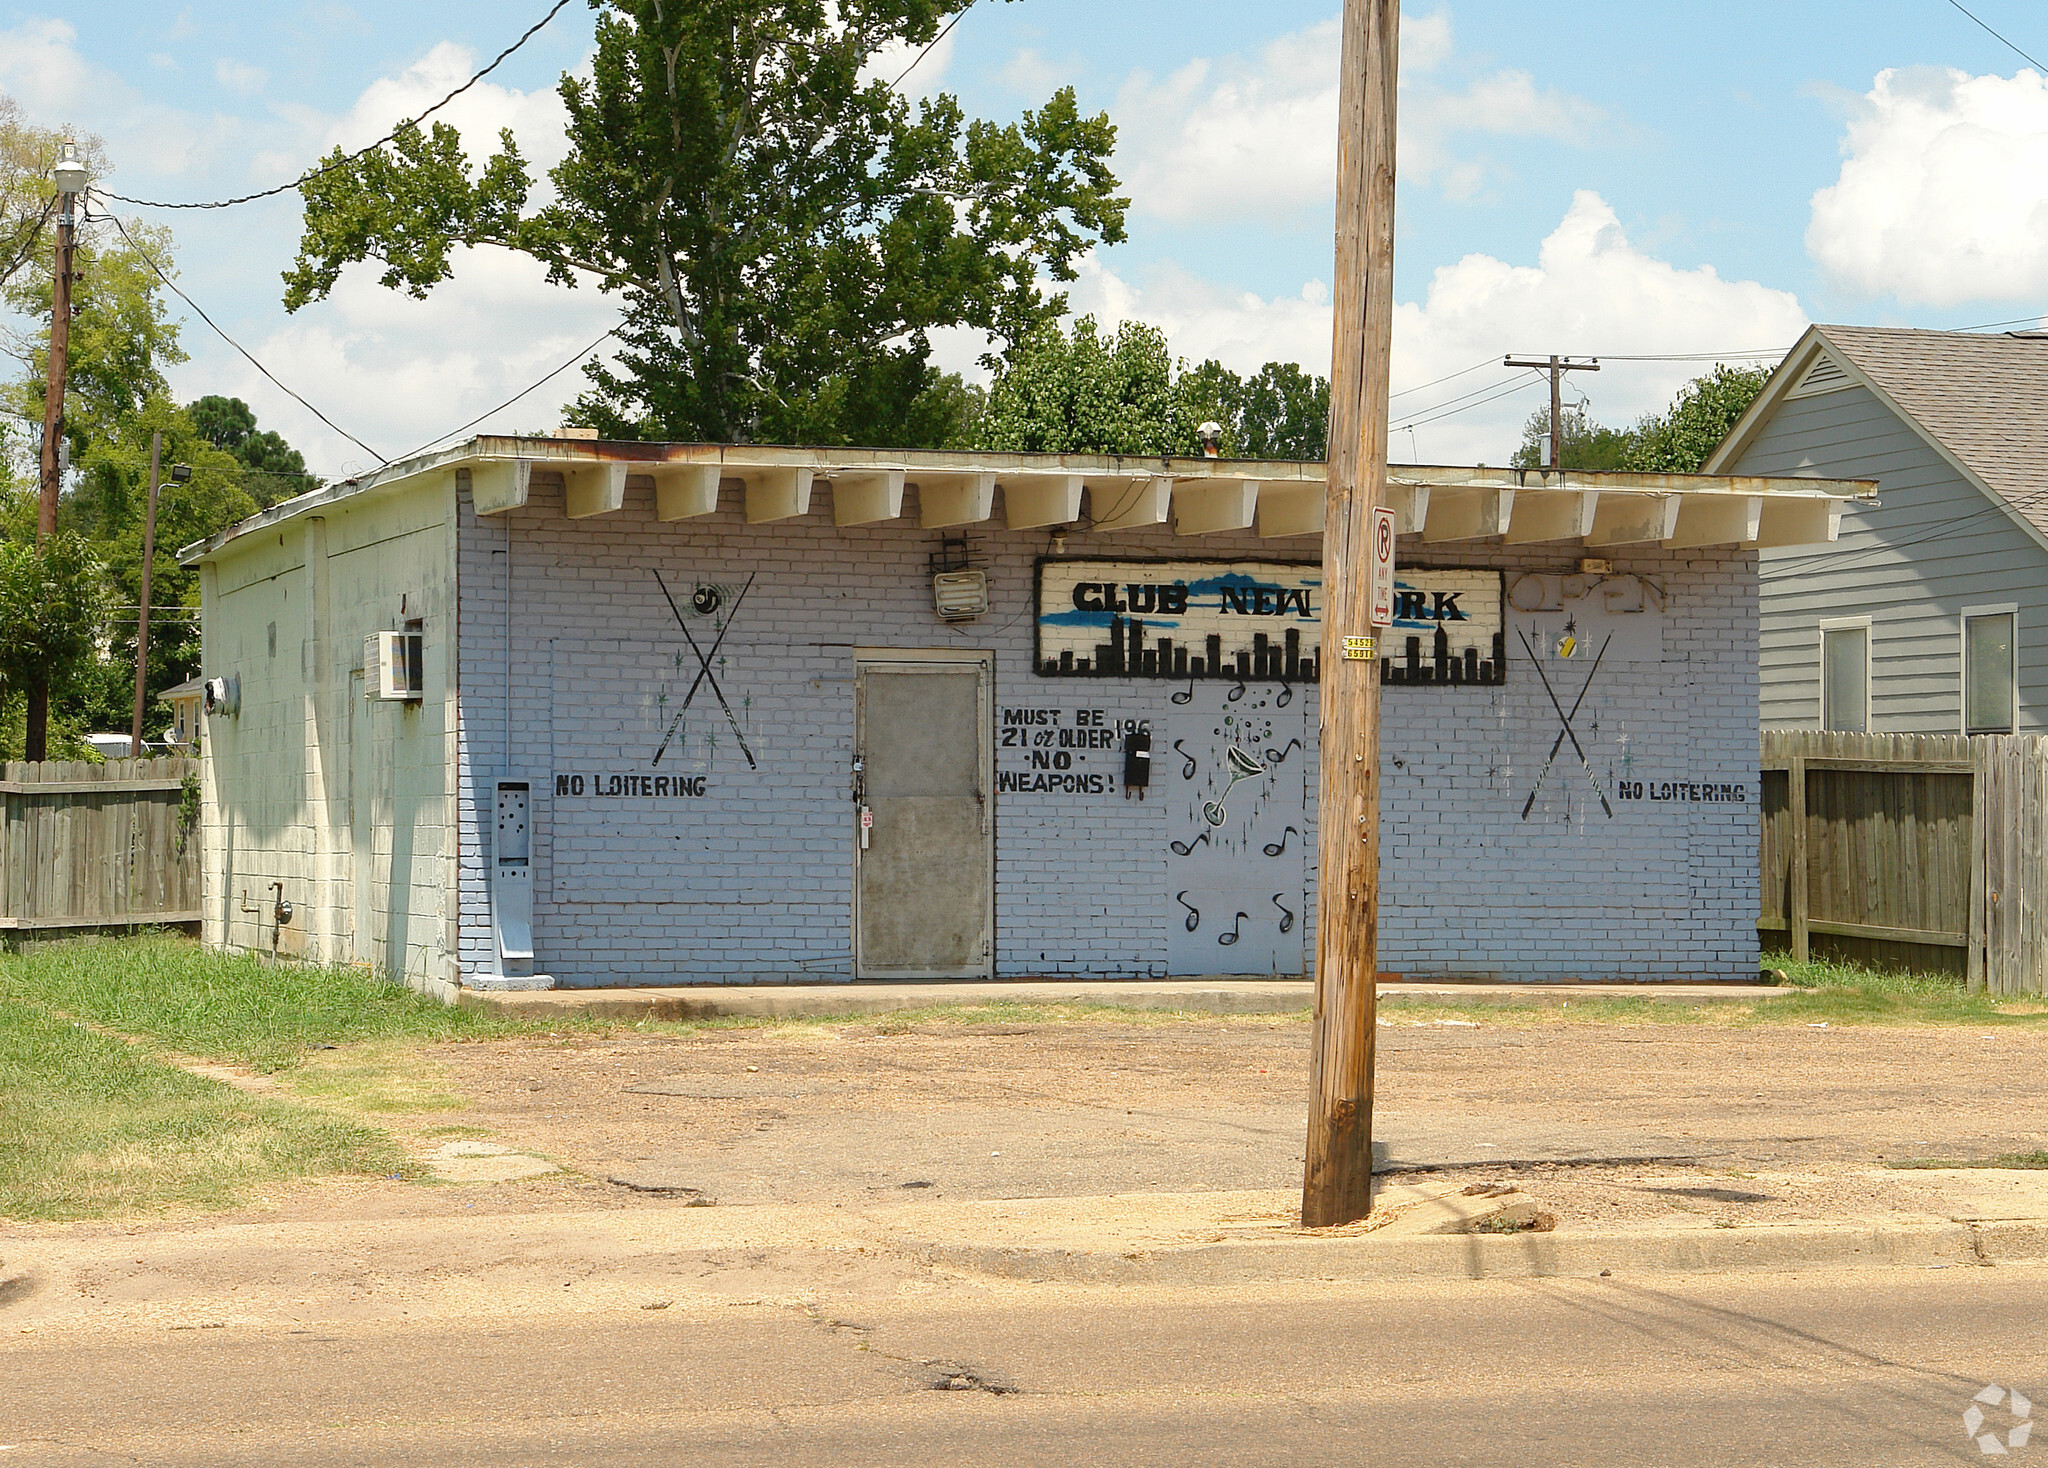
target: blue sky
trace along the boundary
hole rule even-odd
[[[1419,1],[1404,14],[1395,382],[1408,389],[1510,352],[1649,357],[1782,349],[1807,320],[1964,327],[2048,308],[2048,84],[1944,0],[1848,4],[1595,4],[1561,12],[1484,0]],[[1074,291],[1077,308],[1158,320],[1181,353],[1249,369],[1272,357],[1326,366],[1336,4],[1205,0],[982,0],[905,86],[954,90],[973,114],[1006,119],[1066,83],[1120,124],[1119,170],[1133,198],[1129,243],[1098,253]],[[69,122],[104,136],[120,168],[109,186],[144,198],[207,199],[288,179],[336,141],[359,143],[446,91],[541,14],[546,1],[278,4],[109,0],[70,9],[0,2],[0,87],[43,124]],[[275,372],[382,454],[400,453],[512,394],[605,329],[610,309],[594,292],[552,290],[516,262],[476,256],[427,304],[351,277],[331,301],[286,318],[277,297],[297,236],[291,196],[213,215],[128,211],[175,225],[185,288]],[[1505,458],[1541,391],[1496,368],[1395,399],[1395,456],[1450,462]],[[588,55],[590,12],[577,0],[468,101],[456,119],[479,139],[510,123],[534,156],[549,158],[554,79]],[[329,471],[364,467],[365,455],[275,392],[195,320],[179,390],[239,392]],[[1577,385],[1606,422],[1658,407],[1702,363],[1615,360]],[[2048,56],[2048,15],[2017,0],[1972,0],[1972,9],[2034,55]],[[491,426],[547,424],[577,383],[570,373]],[[965,366],[978,344],[950,339],[941,353]]]

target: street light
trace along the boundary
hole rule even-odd
[[[85,191],[89,182],[89,172],[85,160],[78,155],[74,141],[66,139],[60,145],[60,155],[52,169],[53,179],[59,192],[65,195],[75,195]]]

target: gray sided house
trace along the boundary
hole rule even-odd
[[[2048,733],[2048,334],[1986,334],[1815,325],[1799,342],[1705,468],[1715,474],[1874,479],[1875,501],[1849,505],[1833,545],[1764,551],[1761,564],[1761,727],[1932,734]]]
[[[206,688],[203,929],[208,944],[353,964],[429,989],[1097,975],[1306,974],[1313,951],[1322,632],[1322,464],[802,449],[485,437],[286,502],[184,553],[201,570]],[[1756,571],[1758,549],[1825,542],[1853,485],[1397,466],[1386,489],[1399,532],[1393,622],[1382,638],[1382,967],[1414,977],[1746,978],[1757,960]]]

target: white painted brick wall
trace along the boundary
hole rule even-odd
[[[534,780],[536,965],[566,986],[850,978],[852,648],[857,645],[994,651],[997,706],[1088,708],[1164,726],[1174,685],[1147,680],[1041,679],[1031,672],[1033,564],[1046,535],[972,527],[971,554],[990,574],[991,614],[951,628],[931,614],[927,559],[941,535],[917,529],[914,489],[895,524],[836,529],[823,486],[806,519],[746,527],[731,489],[718,516],[666,525],[653,521],[650,486],[632,480],[623,513],[572,522],[562,517],[558,479],[537,474],[529,506],[485,520],[460,507],[460,961],[465,974],[493,970],[486,872],[491,781],[504,772]],[[1543,979],[1733,979],[1753,976],[1756,960],[1756,563],[1748,553],[1618,552],[1616,570],[1654,577],[1670,595],[1662,663],[1603,667],[1574,725],[1615,812],[1606,818],[1567,742],[1526,822],[1520,814],[1560,723],[1510,632],[1511,672],[1505,687],[1384,689],[1382,968],[1407,974]],[[1001,974],[1164,974],[1170,924],[1181,921],[1165,873],[1166,802],[1107,795],[1006,795],[997,800],[997,955]],[[662,768],[707,775],[706,797],[658,807],[554,800],[554,775],[642,772],[696,666],[652,577],[657,568],[681,600],[698,580],[735,587],[755,577],[715,668],[760,764],[748,771],[707,688]],[[1161,531],[1067,535],[1067,554],[1314,559],[1318,543],[1221,536],[1192,542]],[[1402,563],[1570,572],[1579,548],[1404,545]],[[1620,778],[1739,784],[1745,802],[1709,804],[1614,800]],[[1552,664],[1567,708],[1587,664]],[[1300,924],[1304,969],[1313,950],[1313,909]],[[511,658],[506,654],[507,549],[510,553]]]

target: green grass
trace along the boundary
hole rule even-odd
[[[2035,1152],[2002,1154],[1988,1159],[1953,1159],[1919,1158],[1892,1160],[1885,1163],[1888,1168],[1900,1170],[1970,1169],[2048,1170],[2048,1150]]]
[[[36,1005],[130,1036],[145,1038],[172,1052],[271,1073],[299,1065],[315,1047],[377,1041],[425,1041],[488,1038],[534,1032],[533,1023],[452,1006],[352,971],[204,952],[192,941],[169,934],[127,940],[57,944],[0,960],[0,997]]]
[[[0,999],[0,1218],[68,1220],[187,1207],[210,1209],[234,1206],[262,1184],[321,1174],[399,1172],[403,1158],[385,1134],[342,1117],[239,1091],[188,1074],[155,1058],[144,1048],[101,1034],[27,1004]]]

